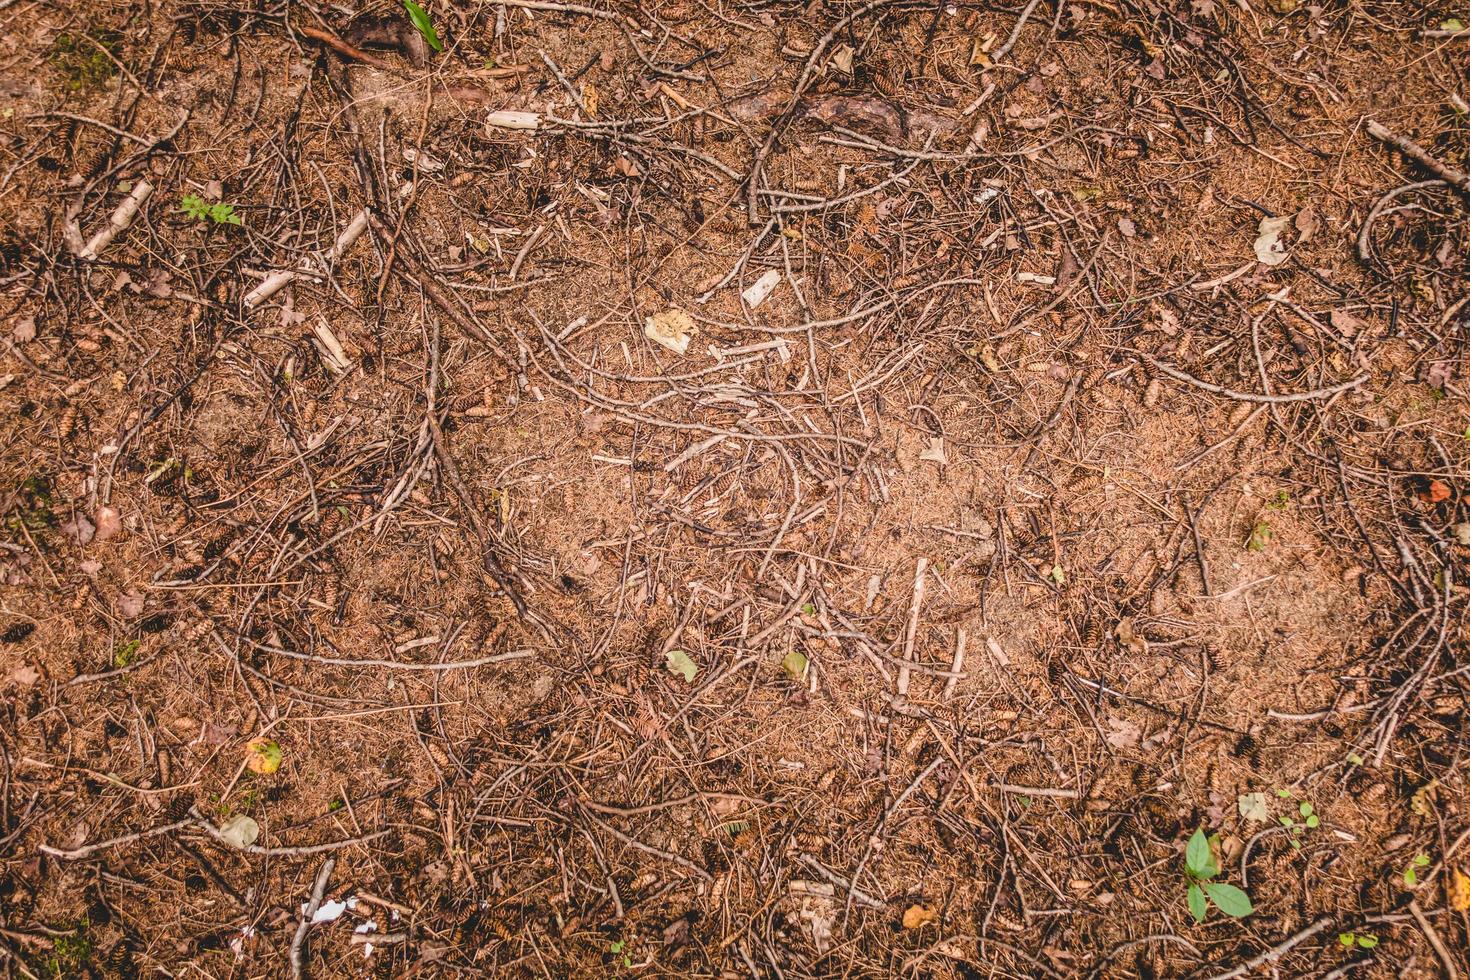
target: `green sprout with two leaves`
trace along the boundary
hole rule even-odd
[[[1204,922],[1210,903],[1231,918],[1242,918],[1253,913],[1253,905],[1248,895],[1238,887],[1214,880],[1221,871],[1217,856],[1218,836],[1209,838],[1202,828],[1196,830],[1186,846],[1184,871],[1187,884],[1187,901],[1189,910],[1196,923]]]

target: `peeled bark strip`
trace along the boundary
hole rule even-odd
[[[112,242],[117,235],[132,224],[144,203],[153,191],[153,186],[144,180],[139,180],[130,193],[110,216],[108,226],[95,234],[77,253],[80,258],[90,261],[96,259]]]

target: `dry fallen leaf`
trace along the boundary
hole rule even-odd
[[[1450,904],[1454,911],[1463,913],[1470,910],[1470,876],[1457,868],[1451,873],[1449,890]]]
[[[923,906],[915,904],[910,906],[904,913],[902,923],[905,929],[916,930],[937,919],[937,914],[931,910]]]
[[[41,675],[37,669],[27,664],[23,664],[11,672],[8,678],[8,682],[21,687],[31,687],[39,680]]]
[[[1437,479],[1431,479],[1424,488],[1418,491],[1419,498],[1428,504],[1437,504],[1450,498],[1452,489],[1444,482]]]
[[[1254,243],[1254,252],[1261,263],[1272,266],[1278,265],[1285,261],[1289,249],[1281,240],[1281,234],[1293,225],[1293,219],[1289,216],[1273,217],[1262,218],[1258,227],[1259,234]]]
[[[257,823],[251,818],[242,814],[233,817],[220,826],[219,831],[220,838],[225,842],[240,849],[249,848],[259,837],[260,829]]]
[[[125,619],[134,619],[142,614],[145,603],[144,597],[136,591],[130,591],[119,596],[117,600],[117,609],[120,616]]]
[[[121,520],[118,511],[113,507],[106,505],[101,505],[95,513],[95,531],[94,540],[99,543],[104,542],[118,533],[121,529]]]
[[[918,459],[935,462],[942,466],[947,464],[947,459],[943,437],[931,437],[927,448],[919,452]]]
[[[275,740],[266,738],[256,738],[247,743],[245,761],[246,767],[256,774],[268,775],[278,771],[283,761],[283,752],[280,746]]]
[[[1116,634],[1121,644],[1131,652],[1142,655],[1148,652],[1148,642],[1146,638],[1137,634],[1134,628],[1132,617],[1125,617],[1119,621],[1116,630]]]
[[[698,332],[698,326],[688,313],[677,308],[672,308],[664,312],[646,318],[644,332],[649,339],[681,355],[686,353],[691,340]]]

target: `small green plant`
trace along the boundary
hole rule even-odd
[[[1418,886],[1418,872],[1429,865],[1432,861],[1426,853],[1421,852],[1413,857],[1403,873],[1402,877],[1405,887],[1414,888]]]
[[[195,194],[187,194],[181,198],[181,211],[189,217],[197,221],[208,221],[218,225],[242,225],[243,221],[235,211],[234,205],[222,202],[212,203]]]
[[[56,936],[53,940],[52,950],[44,965],[44,975],[60,978],[76,976],[84,973],[93,948],[92,942],[88,934],[90,923],[84,918],[78,921],[72,934]]]
[[[1218,839],[1209,837],[1202,828],[1196,830],[1186,846],[1184,870],[1187,886],[1187,902],[1190,912],[1196,923],[1204,922],[1209,904],[1213,904],[1223,913],[1233,918],[1242,918],[1253,913],[1254,909],[1248,894],[1235,886],[1213,880],[1220,872],[1216,851]]]
[[[123,669],[133,663],[140,648],[141,640],[135,639],[119,643],[116,647],[112,658],[114,667]]]
[[[630,954],[627,950],[627,939],[617,939],[619,940],[609,942],[608,951],[616,957],[620,957],[623,968],[632,968],[633,962]]]
[[[121,35],[114,31],[98,28],[94,28],[82,33],[60,33],[52,44],[49,56],[50,63],[63,75],[65,88],[75,93],[93,90],[105,85],[117,72],[113,59],[122,39]]]
[[[1380,941],[1376,934],[1358,934],[1351,932],[1339,933],[1338,939],[1341,945],[1350,949],[1356,947],[1366,950],[1370,950],[1376,947]]]
[[[1278,490],[1272,499],[1266,505],[1268,509],[1281,511],[1287,509],[1290,505],[1290,496],[1286,490]]]
[[[443,51],[443,45],[426,9],[412,0],[403,0],[404,6],[415,28],[435,52]]]
[[[1280,823],[1291,832],[1290,844],[1295,849],[1301,849],[1301,836],[1308,830],[1317,828],[1320,823],[1320,817],[1315,813],[1313,804],[1303,800],[1298,806],[1298,814],[1299,820],[1288,815],[1279,816]]]

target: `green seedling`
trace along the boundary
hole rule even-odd
[[[438,52],[443,50],[443,45],[426,9],[412,0],[403,0],[403,3],[413,25],[434,51]]]
[[[1307,830],[1316,829],[1320,823],[1320,819],[1310,802],[1303,801],[1298,804],[1298,819],[1284,814],[1279,817],[1280,824],[1291,832],[1290,842],[1292,847],[1299,850],[1301,846],[1301,837]]]
[[[627,950],[627,939],[620,939],[609,943],[608,951],[615,956],[620,956],[621,960],[622,966],[626,968],[632,968],[633,962],[630,954]]]
[[[1376,947],[1380,941],[1376,934],[1357,934],[1350,932],[1339,933],[1338,939],[1341,945],[1350,949],[1356,947],[1366,950],[1370,950]]]
[[[189,217],[197,221],[207,221],[217,225],[242,225],[243,221],[235,211],[234,205],[221,202],[211,204],[198,195],[188,194],[181,199],[181,211]]]
[[[134,639],[129,641],[119,643],[115,649],[113,656],[113,666],[119,669],[124,668],[133,663],[141,645],[141,640]]]
[[[1418,871],[1430,865],[1431,859],[1427,854],[1421,852],[1414,857],[1404,871],[1402,876],[1405,887],[1414,888],[1418,886]]]
[[[1253,905],[1248,895],[1236,886],[1212,880],[1221,872],[1216,853],[1219,839],[1207,837],[1201,827],[1193,835],[1186,846],[1184,871],[1187,884],[1187,902],[1189,910],[1196,923],[1205,921],[1209,904],[1215,905],[1221,912],[1233,918],[1242,918],[1253,913]]]

